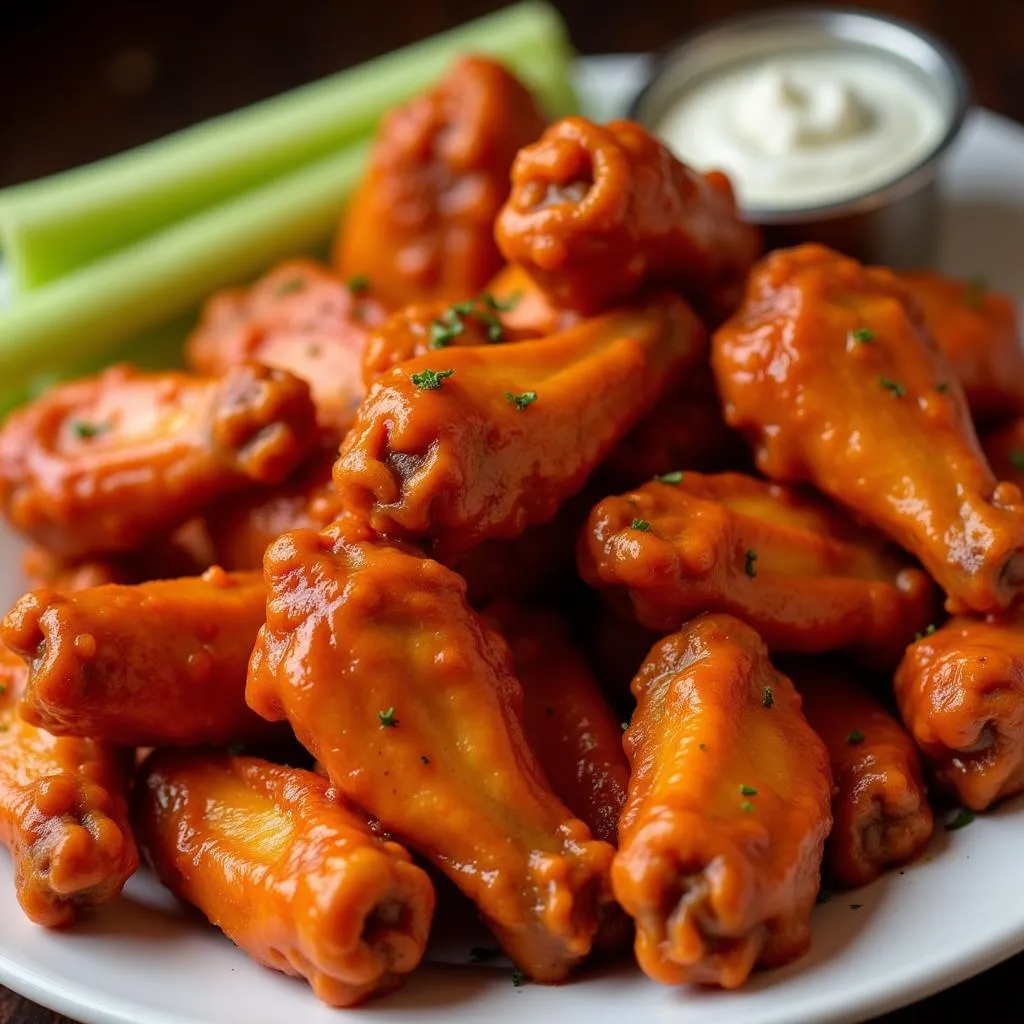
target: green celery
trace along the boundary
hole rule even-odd
[[[572,53],[562,21],[554,8],[539,0],[528,0],[295,90],[211,120],[114,157],[0,192],[0,244],[19,293],[44,285],[165,228],[368,137],[384,111],[410,98],[439,78],[457,55],[468,52],[486,53],[506,62],[535,92],[552,117],[574,111],[575,99],[570,81]],[[33,305],[20,315],[27,320],[37,316]],[[66,331],[85,332],[69,324]]]

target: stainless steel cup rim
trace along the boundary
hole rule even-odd
[[[841,200],[799,207],[743,206],[744,217],[761,224],[794,224],[868,212],[885,206],[919,189],[935,177],[939,163],[961,131],[972,100],[969,78],[961,61],[947,45],[931,33],[906,20],[853,7],[798,6],[765,11],[729,19],[686,35],[656,56],[646,83],[630,104],[628,116],[654,130],[656,118],[645,115],[645,109],[670,72],[698,48],[723,42],[730,37],[763,28],[778,29],[787,26],[820,29],[822,39],[852,43],[897,58],[906,65],[915,63],[906,55],[888,47],[867,42],[860,33],[880,26],[913,38],[931,52],[949,80],[951,99],[947,113],[948,125],[941,139],[925,156],[888,181]]]

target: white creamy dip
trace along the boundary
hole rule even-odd
[[[821,205],[854,197],[892,180],[927,156],[939,144],[948,124],[941,102],[909,70],[872,53],[851,48],[816,52],[798,52],[730,67],[704,78],[677,98],[658,123],[657,132],[683,161],[702,170],[718,168],[730,174],[743,207],[785,209]]]

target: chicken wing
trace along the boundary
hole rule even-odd
[[[541,981],[559,981],[589,951],[607,900],[607,875],[612,852],[552,794],[522,731],[522,693],[507,645],[466,603],[463,579],[412,549],[376,540],[363,524],[348,518],[322,532],[296,531],[279,538],[266,553],[265,569],[269,590],[267,620],[253,653],[247,694],[250,706],[269,719],[286,719],[343,794],[446,873],[475,903],[507,952],[524,971]]]
[[[639,125],[625,120],[598,125],[579,117],[568,117],[548,127],[539,141],[519,152],[512,169],[512,193],[498,216],[494,230],[501,252],[509,262],[521,265],[558,304],[589,315],[633,295],[647,281],[678,285],[704,312],[717,320],[734,309],[744,275],[761,252],[760,232],[740,220],[729,179],[718,173],[701,175],[676,160],[667,148]]]
[[[952,279],[932,271],[920,271],[900,275],[924,314],[938,344],[945,354],[963,388],[975,422],[989,422],[1024,412],[1024,358],[1015,306],[1007,296],[988,290],[983,282]]]
[[[1004,619],[983,620],[964,617],[953,618],[936,630],[930,631],[908,649],[895,677],[895,693],[902,718],[930,765],[936,781],[974,812],[984,810],[997,800],[1024,790],[1024,613],[1017,609]]]
[[[130,756],[96,740],[54,736],[23,721],[16,707],[28,672],[23,660],[0,644],[0,841],[10,849],[14,862],[16,894],[23,911],[35,923],[53,928],[71,924],[82,910],[97,907],[115,898],[138,865],[137,851],[127,819],[127,772],[131,765]]]
[[[705,615],[655,646],[632,684],[638,706],[624,740],[633,771],[612,875],[615,896],[637,924],[636,955],[642,970],[661,983],[702,982],[734,989],[744,983],[754,965],[777,966],[801,956],[810,944],[809,915],[818,891],[823,846],[830,827],[831,780],[827,752],[800,712],[800,700],[789,679],[775,671],[756,632],[727,615]]]
[[[509,172],[518,149],[540,137],[545,122],[529,91],[501,65],[482,57],[465,57],[432,90],[395,109],[383,119],[365,177],[345,216],[335,247],[334,261],[344,276],[367,275],[376,293],[394,308],[431,299],[460,300],[477,293],[500,268],[502,261],[493,237],[493,220],[509,192]]]
[[[264,966],[307,979],[318,997],[331,1006],[350,1006],[400,983],[400,977],[417,967],[426,946],[435,899],[431,881],[398,844],[376,838],[363,819],[344,806],[328,781],[313,773],[275,765],[257,758],[158,750],[142,766],[133,801],[133,820],[143,849],[163,883],[180,898],[195,905],[237,945]]]
[[[262,739],[268,736],[268,724],[251,711],[244,702],[248,659],[265,614],[265,590],[259,573],[230,575],[215,567],[201,577],[122,586],[100,586],[69,595],[50,590],[34,591],[17,602],[0,625],[0,638],[30,664],[30,677],[19,711],[26,721],[60,735],[78,735],[129,746],[198,745]]]
[[[130,551],[186,521],[222,495],[252,482],[279,483],[300,463],[316,441],[315,411],[305,384],[286,372],[246,363],[217,378],[199,378],[176,372],[141,372],[120,365],[93,377],[55,387],[31,404],[11,414],[0,431],[0,506],[11,525],[44,547],[68,559],[81,560],[99,554]]]
[[[614,844],[629,781],[629,766],[623,749],[621,724],[603,697],[582,655],[575,647],[562,620],[552,611],[521,609],[504,600],[489,606],[484,615],[510,645],[516,674],[523,687],[523,711],[526,736],[555,794],[589,827],[596,838]]]
[[[808,480],[913,553],[948,594],[951,608],[988,612],[1007,607],[1024,586],[1024,500],[1018,487],[996,481],[980,450],[959,382],[936,344],[907,289],[889,270],[868,268],[816,244],[770,254],[751,275],[743,308],[714,335],[712,360],[728,423],[745,431],[755,443],[758,467],[769,477],[783,481]]]
[[[839,648],[856,648],[874,662],[894,666],[917,631],[923,630],[936,609],[935,591],[930,579],[884,539],[862,529],[814,495],[739,474],[704,475],[690,472],[669,475],[670,482],[652,481],[624,495],[599,502],[580,536],[578,563],[582,577],[627,604],[642,626],[663,632],[675,631],[688,618],[707,610],[734,613],[757,630],[773,651],[823,652]]]
[[[539,286],[519,264],[509,263],[487,285],[486,292],[497,302],[502,312],[501,320],[507,336],[518,339],[541,337],[569,329],[582,319],[577,311],[556,305],[551,296]]]
[[[705,352],[704,329],[684,302],[665,292],[636,307],[616,310],[549,338],[507,345],[455,348],[416,359],[392,370],[371,391],[341,449],[334,475],[342,506],[367,519],[379,533],[427,542],[434,557],[451,565],[486,538],[518,536],[527,526],[551,520],[563,500],[579,491],[592,471],[620,438]]]
[[[792,676],[797,685],[806,719],[828,748],[835,789],[832,798],[833,827],[825,848],[825,863],[832,877],[843,886],[856,887],[871,883],[888,868],[914,860],[928,844],[933,831],[933,815],[927,799],[918,751],[900,723],[838,668],[825,664],[803,662],[792,665]]]
[[[223,290],[207,302],[198,325],[186,343],[186,359],[195,372],[217,376],[250,359],[291,373],[308,383],[321,425],[340,436],[347,430],[366,391],[362,381],[361,362],[369,331],[384,321],[387,312],[358,278],[345,283],[311,260],[295,259],[276,267],[250,287]]]

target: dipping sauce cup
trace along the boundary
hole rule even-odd
[[[762,226],[772,247],[817,240],[868,262],[900,267],[926,265],[935,254],[939,219],[937,170],[960,131],[970,103],[970,89],[962,64],[940,41],[906,22],[856,10],[824,7],[783,9],[727,21],[682,40],[661,58],[629,114],[661,137],[683,161],[702,170],[723,169],[733,180],[745,217]]]

